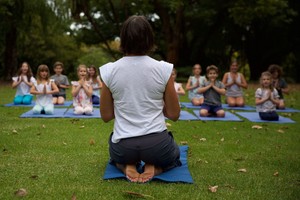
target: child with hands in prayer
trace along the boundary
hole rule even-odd
[[[204,98],[204,102],[201,107],[200,112],[200,116],[204,117],[213,116],[221,117],[225,117],[225,112],[222,107],[221,96],[221,95],[225,95],[225,87],[223,83],[221,81],[217,80],[218,74],[218,68],[213,65],[209,65],[206,70],[208,81],[205,81],[198,90],[199,93],[203,93]]]
[[[88,74],[86,65],[80,64],[77,69],[77,73],[79,80],[77,81],[71,81],[72,87],[73,104],[74,108],[74,114],[81,115],[83,114],[90,115],[93,113],[93,107],[92,100],[93,88],[89,81],[87,80]]]
[[[54,80],[49,78],[50,74],[49,69],[47,65],[42,64],[38,66],[36,81],[31,88],[30,93],[36,95],[36,100],[35,105],[33,108],[33,113],[36,114],[46,114],[50,115],[53,114],[54,110],[54,105],[52,99],[52,95],[57,93],[60,91],[59,90],[54,81]]]

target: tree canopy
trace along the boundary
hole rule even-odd
[[[231,60],[236,58],[241,65],[242,70],[248,70],[250,80],[257,80],[261,72],[267,69],[268,65],[276,63],[282,66],[287,77],[295,81],[300,81],[297,75],[300,71],[296,66],[300,64],[299,37],[299,0],[231,0],[227,1],[217,0],[133,0],[129,1],[121,0],[67,0],[63,1],[51,0],[34,0],[30,1],[20,0],[1,0],[0,7],[0,17],[5,20],[0,21],[0,44],[1,48],[0,70],[4,79],[9,79],[15,72],[19,63],[25,60],[34,66],[44,63],[50,66],[58,59],[68,66],[66,70],[71,72],[75,66],[81,63],[100,65],[108,61],[116,60],[122,56],[117,47],[118,38],[122,22],[128,17],[135,14],[144,15],[148,18],[154,29],[157,48],[151,56],[171,62],[177,68],[183,69],[199,62],[203,67],[212,64],[218,66],[222,72],[227,71]]]

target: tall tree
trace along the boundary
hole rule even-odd
[[[23,15],[24,11],[24,1],[22,0],[2,0],[0,6],[2,9],[0,13],[0,15],[3,20],[1,20],[2,26],[0,27],[7,27],[1,31],[3,33],[4,37],[4,48],[3,56],[4,58],[2,63],[4,67],[4,73],[3,71],[4,77],[5,79],[9,80],[14,72],[16,71],[17,65],[17,39],[18,27]]]
[[[1,29],[5,37],[2,44],[4,51],[2,54],[3,57],[1,67],[4,73],[2,75],[5,80],[11,80],[11,77],[15,74],[18,63],[25,61],[29,62],[34,71],[38,65],[43,63],[51,66],[56,60],[60,60],[66,64],[67,68],[73,63],[80,51],[72,37],[68,35],[70,22],[65,15],[60,15],[60,10],[55,10],[50,0],[45,1],[37,0],[26,1],[22,0],[1,0],[0,16],[6,19],[1,22],[6,29]]]

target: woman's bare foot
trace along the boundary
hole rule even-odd
[[[125,172],[124,172],[126,176],[126,178],[132,182],[138,182],[138,181],[140,174],[137,172],[136,165],[126,165],[125,170]]]
[[[132,182],[138,182],[138,181],[140,174],[137,172],[136,165],[128,165],[124,166],[124,165],[117,164],[117,167],[122,170],[128,180]]]
[[[154,176],[159,174],[162,173],[162,169],[154,166],[154,165],[149,164],[145,164],[144,171],[142,174],[141,173],[138,179],[138,182],[143,183],[145,183],[151,180]]]

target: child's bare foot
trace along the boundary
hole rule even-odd
[[[141,173],[138,179],[138,182],[143,183],[145,183],[151,180],[154,176],[159,174],[162,173],[162,169],[154,166],[154,165],[149,164],[145,164],[144,171],[142,174]]]

